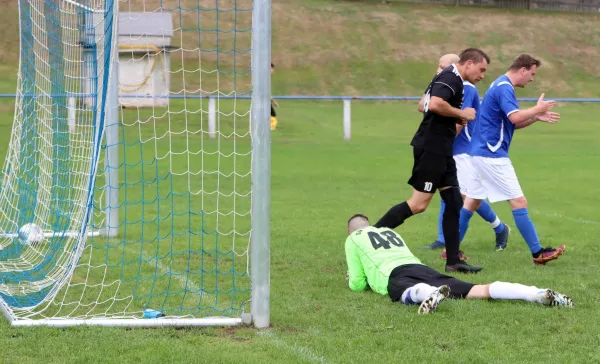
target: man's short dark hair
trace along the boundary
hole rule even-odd
[[[459,64],[464,64],[470,60],[474,63],[480,63],[485,59],[489,65],[491,61],[489,57],[485,52],[480,49],[476,48],[468,48],[464,50],[459,54]]]
[[[271,64],[271,68],[275,68],[274,64],[272,62]]]
[[[363,218],[368,221],[368,217],[365,215],[360,213],[356,213],[358,214],[355,214],[349,218],[347,224],[349,225],[350,222],[355,218],[359,217]]]
[[[528,54],[520,54],[515,58],[513,62],[509,68],[509,70],[518,70],[524,67],[529,71],[534,64],[538,69],[541,65],[541,61],[532,56]]]

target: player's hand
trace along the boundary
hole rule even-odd
[[[456,122],[456,124],[463,126],[463,127],[467,125],[468,121],[465,119],[457,119]]]
[[[466,108],[462,110],[462,113],[463,115],[461,119],[463,119],[467,121],[471,121],[475,120],[476,116],[476,110],[473,108]]]
[[[560,114],[558,113],[548,111],[544,113],[537,116],[537,120],[549,123],[554,124],[558,122],[560,118]]]
[[[556,106],[556,101],[552,100],[544,100],[545,93],[542,93],[540,97],[537,102],[537,106],[539,107],[541,113],[544,113],[553,108]]]

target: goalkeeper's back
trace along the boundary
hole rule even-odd
[[[359,291],[365,290],[368,284],[374,291],[386,295],[387,291],[388,279],[393,269],[401,265],[412,264],[422,264],[420,260],[410,251],[399,234],[388,228],[379,228],[368,226],[359,229],[351,233],[346,240],[345,249],[348,268],[350,290]]]

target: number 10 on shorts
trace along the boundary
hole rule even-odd
[[[429,192],[431,191],[433,186],[432,183],[433,182],[425,182],[424,185],[424,190],[425,192]]]

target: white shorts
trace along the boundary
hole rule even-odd
[[[462,195],[466,195],[468,187],[469,180],[476,178],[476,176],[473,170],[474,168],[471,162],[471,156],[467,154],[459,154],[453,156],[456,166],[460,192]]]
[[[511,200],[520,197],[524,195],[511,162],[509,158],[492,158],[476,156],[472,156],[471,161],[473,174],[473,178],[469,179],[467,183],[466,195],[471,198],[481,200],[488,199],[491,203]]]

